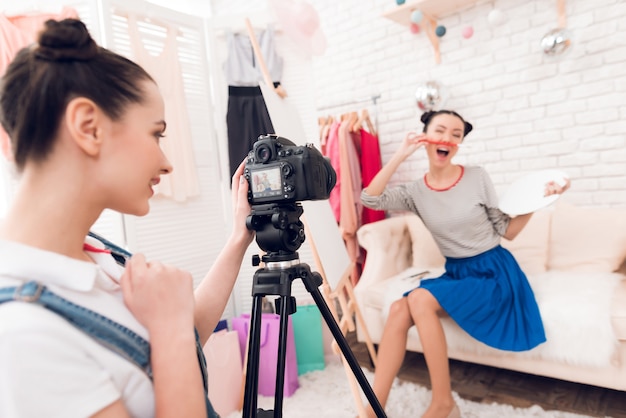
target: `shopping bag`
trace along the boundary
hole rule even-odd
[[[223,329],[211,335],[203,348],[207,363],[208,379],[208,393],[209,399],[217,413],[221,416],[227,416],[233,412],[241,410],[241,405],[243,381],[243,369],[241,361],[238,333],[235,331],[230,331]]]
[[[242,314],[239,316],[231,319],[231,328],[233,331],[237,331],[238,335],[239,344],[242,364],[245,364],[246,360],[246,356],[247,350],[250,314]]]
[[[299,375],[315,370],[323,370],[325,366],[324,348],[321,317],[319,309],[316,305],[303,305],[297,307],[297,311],[291,316],[293,324],[295,345]]]
[[[265,396],[275,396],[276,376],[278,361],[278,351],[280,328],[280,315],[267,313],[263,313],[261,320],[261,324],[259,358],[259,367],[258,394]],[[298,370],[293,329],[292,318],[288,317],[287,342],[285,361],[285,371],[283,395],[288,397],[292,395],[299,386],[298,379]],[[232,327],[238,331],[240,346],[246,352],[250,318],[250,314],[243,314],[232,320]]]

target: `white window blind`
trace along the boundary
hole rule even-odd
[[[230,221],[225,214],[228,183],[220,179],[219,160],[213,123],[206,42],[203,19],[142,2],[103,0],[102,4],[103,42],[106,47],[132,59],[127,17],[132,13],[137,17],[141,39],[146,49],[156,54],[163,49],[166,32],[164,24],[172,24],[178,28],[177,42],[179,63],[181,68],[184,87],[184,92],[200,186],[200,196],[181,202],[158,196],[152,200],[150,213],[144,217],[124,216],[126,237],[129,250],[133,252],[142,252],[149,258],[175,265],[191,272],[196,283],[203,278],[224,244]],[[229,316],[232,305],[224,315]]]

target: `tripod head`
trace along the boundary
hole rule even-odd
[[[285,203],[279,204],[271,203],[271,204],[252,205],[251,213],[246,220],[246,225],[248,229],[256,231],[256,240],[259,247],[267,253],[262,258],[264,262],[281,262],[293,260],[298,258],[297,251],[305,240],[304,226],[299,217],[303,214],[303,209],[300,203]]]

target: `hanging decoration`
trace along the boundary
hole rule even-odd
[[[472,26],[467,26],[462,29],[461,34],[463,38],[468,39],[472,37],[474,32],[474,30]]]
[[[498,9],[493,9],[488,15],[488,21],[491,26],[496,27],[502,25],[507,19],[506,15],[500,10]]]
[[[445,89],[437,81],[431,80],[417,86],[415,93],[416,101],[418,108],[425,112],[428,111],[440,109],[443,105],[445,101]]]
[[[557,28],[552,30],[545,34],[541,40],[541,46],[542,50],[546,55],[553,56],[561,54],[567,50],[571,44],[571,40],[569,32],[565,29]]]
[[[423,13],[420,11],[422,10],[416,9],[418,10],[414,10],[411,14],[411,18],[410,18],[412,22],[417,24],[421,23],[421,22],[423,18]]]
[[[435,32],[438,37],[442,37],[446,34],[447,30],[445,26],[441,25],[439,25],[438,27],[437,25]]]
[[[417,34],[420,32],[420,28],[418,24],[414,23],[411,23],[409,27],[411,33],[416,34]]]
[[[551,30],[542,37],[541,42],[541,47],[544,54],[551,56],[559,55],[566,51],[571,46],[571,37],[570,33],[566,28],[565,4],[565,0],[557,0],[558,27]]]

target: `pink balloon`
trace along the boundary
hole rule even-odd
[[[468,39],[472,37],[474,32],[473,27],[469,26],[463,28],[461,33],[463,37],[463,38]]]
[[[411,23],[410,26],[410,31],[412,34],[416,34],[420,32],[420,26],[415,23]]]

